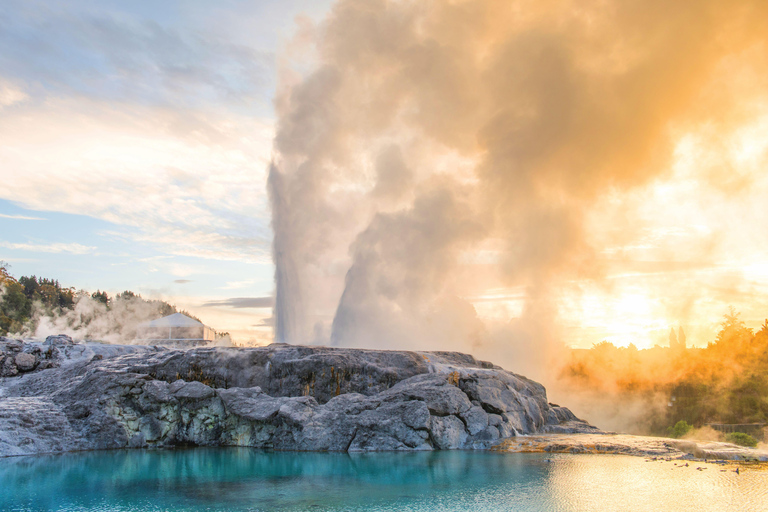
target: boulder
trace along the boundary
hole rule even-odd
[[[74,343],[73,339],[68,335],[64,334],[55,335],[47,336],[44,345],[73,345]]]
[[[25,372],[33,370],[37,364],[36,358],[31,354],[22,352],[16,355],[14,359],[15,365],[20,371]]]

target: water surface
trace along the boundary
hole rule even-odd
[[[768,473],[764,468],[741,466],[739,475],[733,470],[738,466],[697,463],[682,468],[680,462],[649,461],[636,457],[609,455],[562,455],[458,451],[446,452],[349,454],[266,452],[235,448],[152,451],[112,451],[0,459],[0,511],[187,511],[210,510],[256,511],[306,510],[310,511],[395,510],[432,511],[543,511],[768,510]]]

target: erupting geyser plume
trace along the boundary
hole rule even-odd
[[[557,291],[577,279],[600,280],[604,274],[599,257],[606,248],[629,242],[632,231],[618,224],[598,230],[588,222],[597,199],[611,194],[616,199],[669,173],[677,138],[704,124],[726,130],[744,120],[745,112],[736,106],[757,94],[753,89],[722,87],[722,75],[729,70],[753,69],[766,59],[765,36],[768,25],[768,3],[761,1],[699,0],[672,2],[658,0],[574,1],[433,1],[339,0],[319,27],[306,27],[296,42],[314,51],[315,70],[301,75],[286,70],[276,104],[279,118],[269,185],[273,216],[276,274],[275,341],[332,343],[341,346],[495,351],[516,357],[516,368],[546,356],[562,340],[557,330]],[[492,325],[478,316],[472,300],[498,287],[521,289],[525,304],[516,322]]]

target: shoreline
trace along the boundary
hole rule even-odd
[[[768,452],[739,446],[730,443],[703,441],[696,441],[625,434],[607,433],[603,434],[542,434],[524,435],[508,438],[497,444],[486,449],[460,448],[446,451],[490,452],[501,453],[543,453],[577,455],[621,455],[643,458],[648,462],[655,461],[681,461],[720,464],[757,465],[768,469]],[[146,447],[141,449],[130,448],[87,449],[64,451],[56,451],[25,454],[0,455],[0,459],[14,459],[22,457],[37,457],[100,452],[143,451],[182,451],[202,449],[244,449],[267,453],[323,453],[356,456],[360,454],[385,453],[419,453],[423,451],[401,450],[382,450],[370,452],[352,452],[320,450],[286,450],[245,446],[222,445],[218,446],[179,446]]]
[[[768,463],[768,452],[762,450],[743,447],[731,443],[707,441],[701,441],[620,434],[607,433],[603,434],[537,434],[507,438],[490,449],[494,451],[518,453],[553,453],[627,455],[654,459],[700,461],[714,461]]]

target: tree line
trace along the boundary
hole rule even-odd
[[[66,318],[70,326],[77,328],[86,327],[99,317],[111,312],[120,314],[111,314],[112,329],[118,331],[126,330],[126,324],[130,323],[134,329],[136,322],[147,320],[179,312],[199,321],[197,317],[184,310],[178,310],[176,306],[161,300],[147,300],[131,291],[125,291],[111,297],[104,291],[89,292],[84,290],[77,290],[73,287],[62,287],[58,280],[35,276],[22,276],[17,279],[10,274],[8,264],[0,260],[0,335],[34,333],[41,319]],[[77,306],[84,303],[84,299],[90,300],[97,307],[79,308],[85,311],[77,311]]]
[[[666,435],[671,427],[681,422],[699,428],[710,423],[737,424],[768,423],[768,319],[756,332],[746,326],[739,314],[732,309],[724,316],[716,337],[703,348],[685,348],[679,345],[680,335],[670,337],[671,348],[656,347],[639,351],[635,346],[617,347],[606,341],[597,344],[588,350],[574,350],[558,377],[576,391],[604,396],[606,400],[615,400],[616,404],[646,402],[641,433]]]

